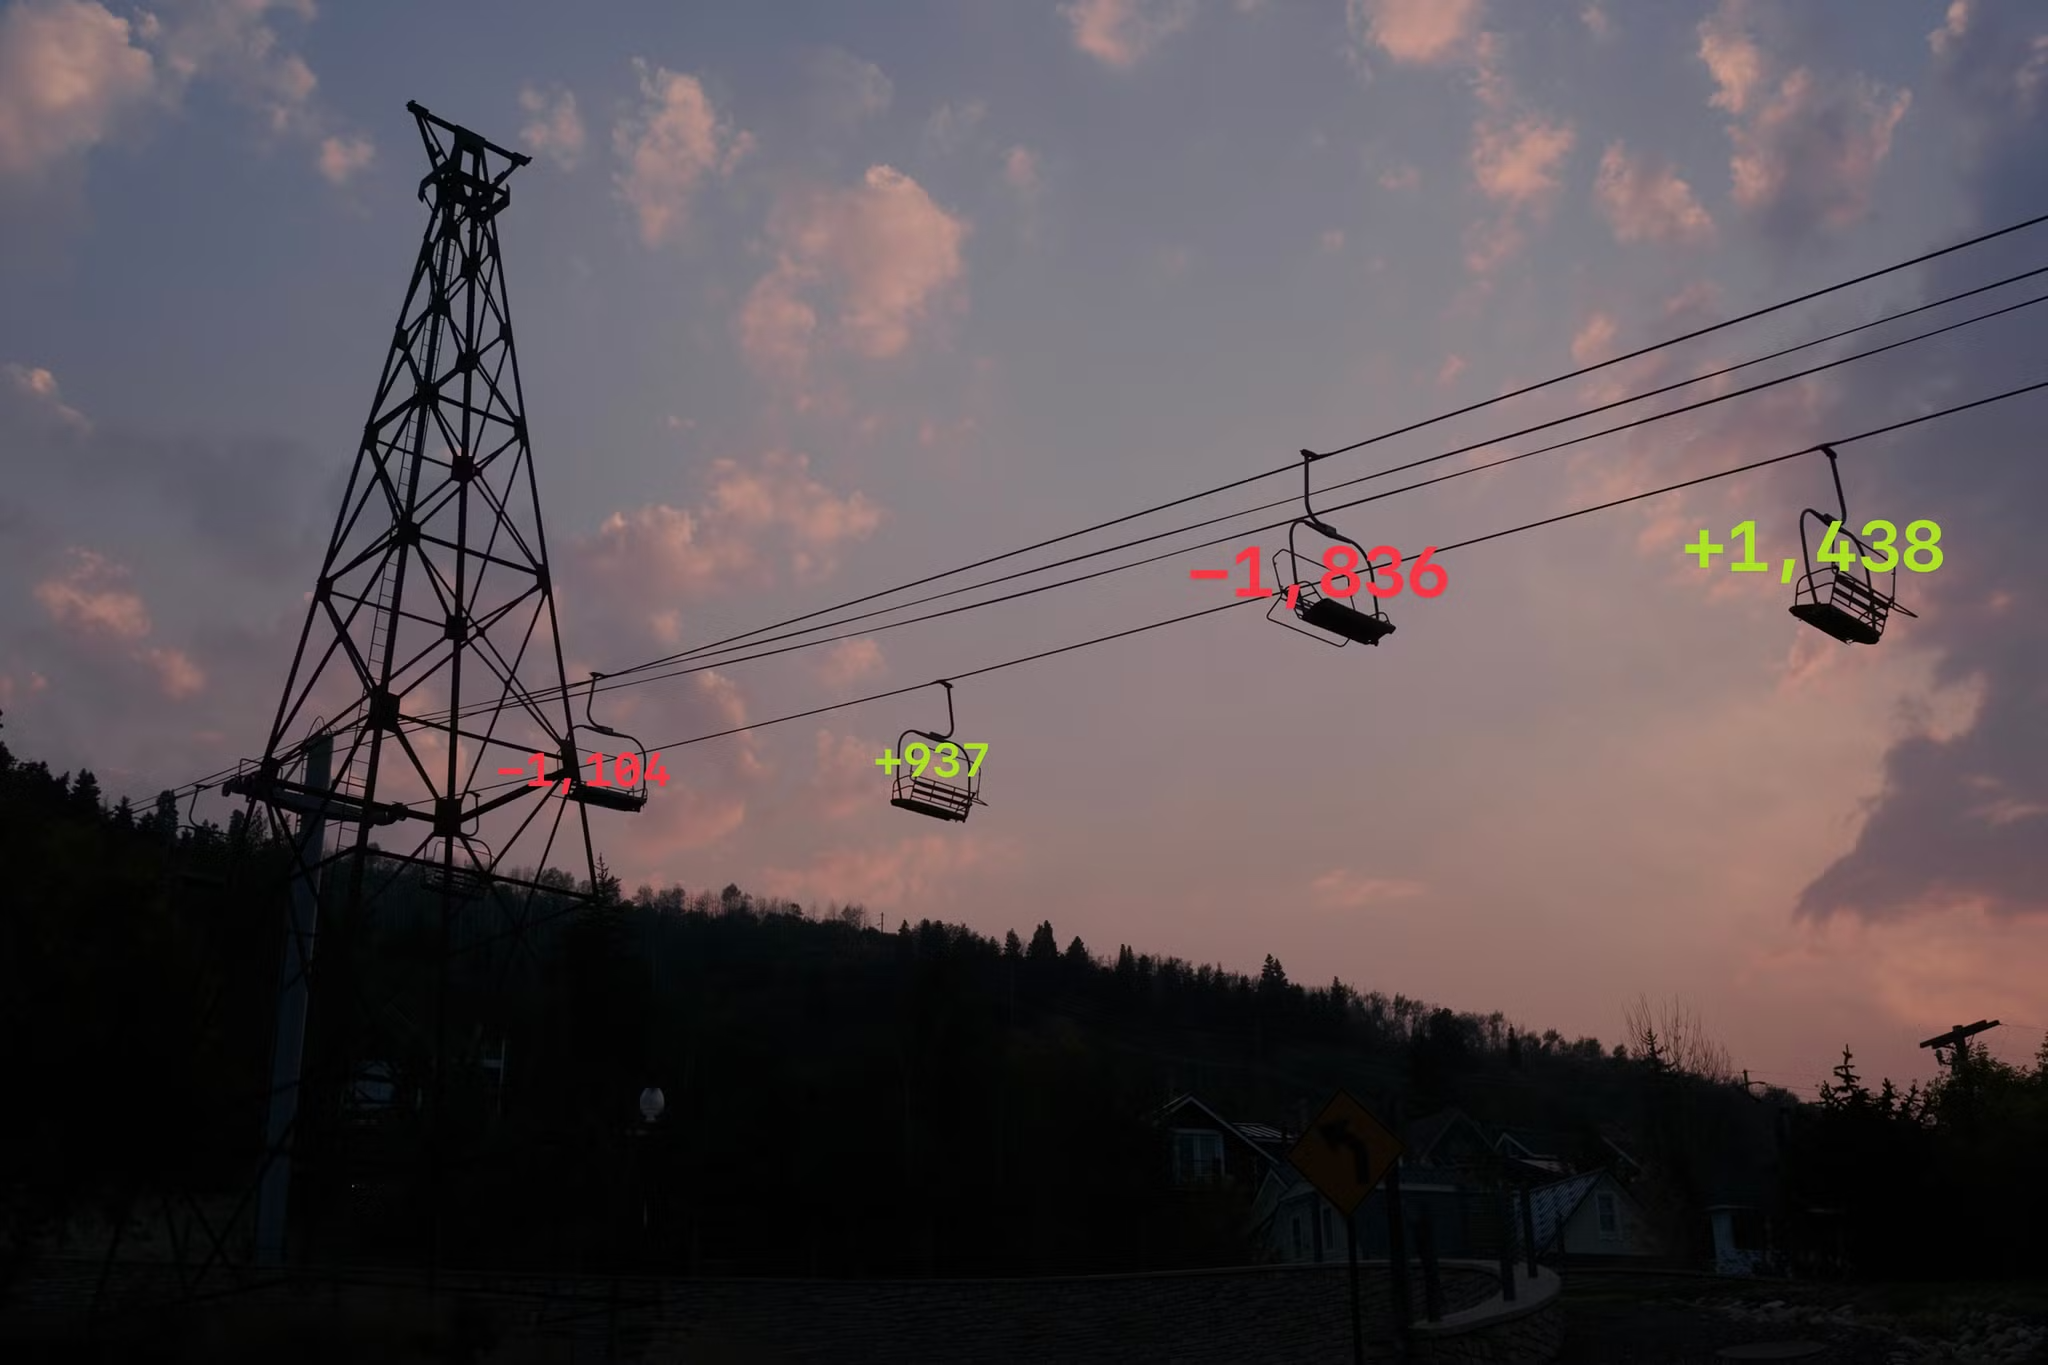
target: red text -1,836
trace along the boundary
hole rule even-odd
[[[1317,585],[1323,597],[1350,598],[1363,586],[1369,595],[1382,598],[1396,595],[1403,589],[1402,556],[1393,546],[1379,545],[1370,552],[1371,574],[1365,575],[1357,551],[1341,544],[1326,551],[1321,561],[1326,571]],[[1408,569],[1406,585],[1419,597],[1432,598],[1441,595],[1447,585],[1447,572],[1429,559],[1437,547],[1426,547]],[[1248,585],[1235,590],[1238,597],[1269,597],[1277,591],[1260,584],[1260,547],[1249,546],[1234,558],[1248,567]],[[1228,579],[1228,570],[1190,569],[1191,579]],[[1289,609],[1294,607],[1302,584],[1288,585]]]

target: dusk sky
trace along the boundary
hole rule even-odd
[[[961,0],[757,5],[13,0],[0,13],[0,691],[10,746],[136,799],[260,754],[425,223],[411,101],[529,155],[500,226],[570,675],[621,669],[1358,441],[2048,211],[2048,8],[2023,0],[1507,4],[1504,0]],[[1932,1075],[1922,1038],[1985,1017],[1994,1055],[2029,1058],[2048,1027],[2047,392],[1841,447],[1852,521],[1939,522],[1940,570],[1898,577],[1905,618],[1874,648],[1838,644],[1787,615],[1798,510],[1832,497],[1819,455],[1443,555],[1444,594],[1386,600],[1398,631],[1379,648],[1325,649],[1242,608],[958,684],[962,736],[989,743],[982,810],[951,826],[890,808],[878,758],[905,727],[944,727],[944,695],[929,691],[666,752],[673,779],[638,816],[597,813],[600,846],[625,883],[719,887],[1030,932],[1256,970],[1270,952],[1303,984],[1349,983],[1615,1043],[1633,997],[1685,998],[1753,1076],[1808,1093],[1850,1044],[1866,1077]],[[2048,309],[2029,308],[1764,393],[1331,516],[1351,537],[1411,554],[2048,379]],[[1227,601],[1237,583],[1191,582],[1273,531],[1009,604],[613,693],[600,717],[665,742],[965,671]],[[1318,464],[1319,488],[1525,427],[2047,264],[2047,226]],[[2034,297],[2041,278],[1423,472],[1449,472]],[[1297,495],[1291,471],[1058,549],[1069,554]],[[1768,575],[1702,569],[1680,547],[1750,518]],[[1071,573],[1275,520],[1283,510],[1086,564]]]

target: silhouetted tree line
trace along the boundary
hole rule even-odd
[[[1333,982],[1304,987],[1270,955],[1255,976],[1121,946],[1101,957],[1045,922],[998,939],[930,920],[883,929],[861,905],[805,907],[743,891],[644,887],[628,898],[603,866],[594,887],[554,868],[534,879],[592,899],[538,898],[531,931],[509,935],[499,900],[471,900],[443,927],[441,895],[417,870],[372,860],[364,876],[381,891],[376,915],[348,920],[335,878],[325,887],[292,1210],[302,1256],[393,1261],[426,1256],[435,1229],[445,1264],[830,1275],[1086,1272],[1247,1262],[1244,1190],[1193,1194],[1170,1187],[1171,1155],[1150,1115],[1173,1093],[1193,1090],[1228,1114],[1296,1127],[1335,1084],[1414,1117],[1453,1103],[1482,1119],[1570,1133],[1579,1160],[1606,1161],[1602,1134],[1626,1128],[1651,1169],[1638,1190],[1701,1232],[1721,1174],[1742,1160],[1799,1175],[1794,1204],[1873,1210],[1845,1225],[1859,1265],[1880,1273],[1904,1233],[1875,1212],[1925,1170],[1930,1190],[1954,1196],[2031,1179],[2026,1154],[2040,1152],[2040,1080],[1986,1069],[1936,1098],[1755,1102],[1739,1084],[1686,1071],[1657,1047],[1615,1047]],[[260,1150],[289,856],[283,843],[242,822],[186,827],[167,793],[145,814],[105,802],[90,774],[55,775],[0,748],[0,884],[6,892],[0,975],[15,1120],[0,1127],[8,1254],[30,1255],[62,1218],[190,1201],[218,1222],[250,1187]],[[646,1126],[637,1102],[647,1085],[665,1091],[666,1113]]]
[[[2041,1274],[2048,1266],[2041,1230],[2048,1222],[2048,1042],[2044,1040],[2032,1067],[2017,1067],[1973,1049],[1925,1089],[1915,1084],[1900,1092],[1889,1078],[1874,1092],[1858,1077],[1849,1048],[1815,1104],[1786,1112],[1791,1171],[1787,1203],[1797,1247],[1817,1264],[1867,1278],[2009,1278]]]

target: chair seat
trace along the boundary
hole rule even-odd
[[[1788,609],[1795,617],[1846,643],[1875,644],[1881,639],[1881,630],[1865,617],[1850,613],[1829,602],[1801,602]]]
[[[1396,628],[1385,616],[1365,613],[1334,599],[1319,598],[1301,609],[1298,614],[1307,623],[1358,642],[1373,645]]]

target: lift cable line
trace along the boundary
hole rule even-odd
[[[1329,485],[1324,494],[1483,449],[1713,379],[2048,272],[2046,265],[1823,336],[1521,429]],[[952,608],[776,649],[761,649],[708,663],[640,677],[626,676],[709,653],[729,653],[733,647],[705,646],[627,670],[600,675],[609,680],[602,690],[633,686],[773,656],[997,604],[1135,568],[1253,534],[1294,525],[1294,520],[1242,529],[1224,537],[1179,547],[1161,554]],[[1749,386],[1566,440],[1333,507],[1342,510],[1646,425],[1860,361],[2048,301],[2044,294]],[[1005,583],[1284,506],[1294,501],[1284,498],[915,599],[756,641],[757,645],[774,644]]]
[[[1438,547],[1439,555],[1786,462],[1824,451],[1824,445],[1814,445]],[[1012,668],[1214,615],[1262,600],[1257,598],[1243,598],[969,670],[948,674],[944,685]],[[921,682],[653,746],[656,750],[676,749],[920,692],[937,684]],[[2048,388],[2048,378],[2037,382],[1888,424],[1828,442],[1827,446],[1848,445]],[[574,911],[574,907],[535,916],[525,929],[537,928]],[[482,947],[525,930],[513,929],[474,941],[459,952]]]
[[[1199,550],[1229,543],[1251,535],[1295,525],[1298,519],[1271,522],[1191,544],[1177,546],[1167,551],[994,597],[833,635],[804,639],[813,632],[896,611],[1094,558],[1102,554],[1135,547],[1287,504],[1283,501],[1247,509],[1129,541],[1119,545],[919,599],[858,616],[759,642],[765,646],[789,639],[790,643],[643,676],[608,682],[601,690],[636,686],[753,661],[958,614],[1011,601],[1174,558]],[[1684,414],[1843,365],[1998,315],[1990,313],[1870,350],[1689,404],[1533,449],[1328,507],[1327,512],[1343,511],[1583,443]],[[1495,442],[1483,442],[1329,486],[1324,493],[1463,454]],[[2048,301],[2047,294],[2001,309],[2000,314]]]
[[[1438,424],[1662,350],[1791,308],[2048,222],[2046,213],[1781,301],[1443,413],[1401,426],[1326,452],[1323,456],[1344,454]],[[738,635],[686,652],[696,654],[833,612],[964,573],[1275,476],[1294,472],[1298,465],[1289,463],[1042,541]],[[614,676],[661,666],[685,655],[674,655],[614,672]]]
[[[1742,474],[1821,452],[1823,444],[1817,443],[1796,450],[1440,546],[1435,553],[1439,555]],[[947,674],[948,680],[957,682],[1230,610],[1264,600],[1260,598],[1242,598],[1214,607],[1183,614],[985,666]],[[921,691],[935,684],[927,681],[649,747],[663,752]],[[2048,378],[2037,382],[1828,441],[1825,445],[1838,447],[1866,440],[2048,388]]]
[[[1342,454],[1546,388],[1909,268],[2048,222],[2047,213],[1763,308],[1324,453]],[[1046,540],[674,654],[609,672],[616,679],[708,653],[727,652],[741,641],[1012,558],[1245,485],[1298,467],[1287,465]],[[2048,267],[2038,267],[1816,338],[1573,414],[1430,458],[1448,458],[1740,370],[2047,273]],[[1290,503],[1293,499],[1283,499],[971,585],[809,628],[822,630],[1004,582]],[[213,785],[236,770],[228,767],[172,790],[177,793]],[[1415,467],[1424,459],[1331,485],[1325,492]],[[533,693],[532,702],[551,700],[546,688]]]

